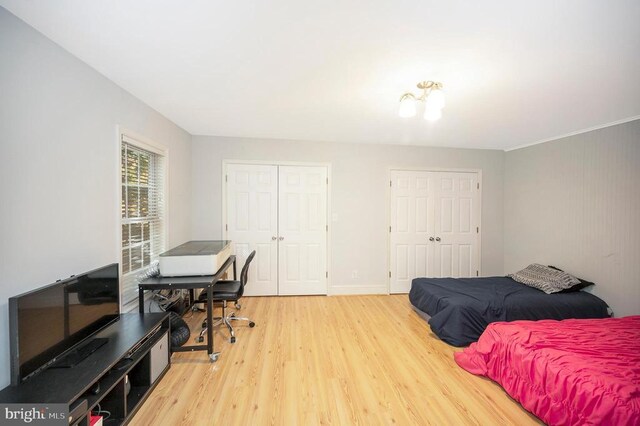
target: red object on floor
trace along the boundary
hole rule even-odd
[[[488,377],[502,385],[508,394],[521,403],[523,407],[550,425],[640,425],[640,315],[621,318],[498,322],[490,324],[477,342],[460,352],[453,354],[459,366],[474,374]]]
[[[90,426],[102,426],[103,424],[103,417],[101,416],[97,416],[91,415],[90,418]]]

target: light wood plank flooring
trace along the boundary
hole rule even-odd
[[[471,375],[457,366],[452,357],[457,349],[442,342],[432,334],[427,323],[412,310],[406,295],[383,296],[245,297],[241,313],[256,321],[257,327],[237,326],[237,343],[227,343],[225,330],[216,333],[215,347],[223,352],[217,363],[210,363],[205,352],[173,354],[171,368],[132,421],[131,425],[260,425],[264,424],[285,425],[448,425],[539,424],[539,420],[527,412],[492,381]],[[204,315],[196,314],[189,321],[192,328],[192,339]]]

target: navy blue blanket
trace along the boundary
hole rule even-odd
[[[608,317],[607,306],[601,299],[589,293],[582,291],[567,293],[548,294],[517,282],[507,277],[487,277],[483,278],[417,278],[413,280],[409,296],[410,302],[419,310],[431,316],[428,322],[433,332],[444,341],[455,346],[466,346],[477,340],[488,324],[492,322],[501,321],[582,318],[601,318]]]

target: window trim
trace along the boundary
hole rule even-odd
[[[136,311],[138,308],[138,299],[123,305],[122,271],[122,223],[121,202],[122,198],[121,153],[122,143],[126,142],[139,148],[164,157],[165,170],[164,171],[163,189],[164,207],[164,230],[163,234],[165,244],[169,245],[169,206],[170,204],[168,186],[169,188],[169,151],[167,147],[157,142],[121,126],[117,126],[116,151],[116,204],[116,222],[115,231],[117,235],[116,242],[116,252],[120,281],[119,285],[120,309],[121,313]]]

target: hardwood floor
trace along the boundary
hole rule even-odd
[[[215,347],[223,352],[216,363],[210,363],[205,352],[173,354],[171,368],[132,421],[131,425],[260,425],[264,424],[287,425],[371,425],[380,424],[417,425],[474,424],[478,425],[501,424],[527,425],[540,423],[492,381],[469,374],[454,363],[453,354],[457,349],[445,344],[432,334],[427,323],[412,310],[406,295],[376,296],[245,297],[241,313],[257,322],[257,327],[237,326],[237,343],[228,344],[226,329],[216,333]],[[204,315],[198,314],[189,319],[193,337]]]

